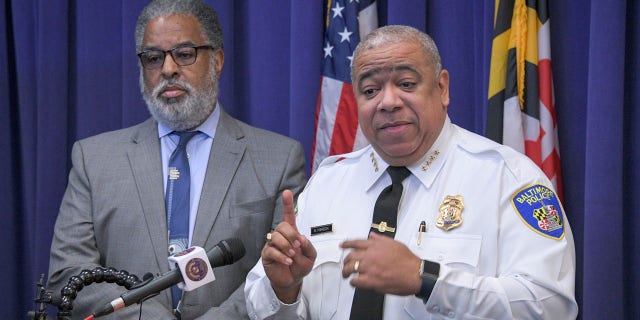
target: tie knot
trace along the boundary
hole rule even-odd
[[[393,185],[394,184],[401,184],[403,180],[411,174],[411,172],[405,167],[404,166],[400,167],[392,166],[387,167],[387,171],[391,177]]]
[[[183,147],[200,131],[174,131],[173,133],[179,136],[179,140],[178,147]]]

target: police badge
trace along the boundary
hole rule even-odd
[[[443,202],[440,207],[439,212],[438,218],[436,220],[436,226],[446,231],[448,231],[461,225],[462,223],[462,219],[461,214],[464,208],[463,198],[460,194],[455,196],[446,196]]]

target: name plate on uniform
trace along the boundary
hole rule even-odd
[[[311,227],[311,233],[310,231],[311,236],[312,236],[325,233],[333,232],[333,224],[327,224],[323,225]]]

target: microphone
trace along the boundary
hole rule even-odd
[[[113,300],[93,315],[94,318],[106,315],[135,303],[151,295],[159,292],[183,281],[181,270],[177,268],[167,272],[139,287],[124,293],[118,298]],[[245,254],[245,249],[241,241],[236,238],[230,238],[219,242],[214,248],[207,252],[207,256],[212,268],[228,265],[240,260]]]

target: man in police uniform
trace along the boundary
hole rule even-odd
[[[317,319],[354,319],[355,292],[369,289],[384,294],[383,309],[377,317],[387,319],[430,319],[442,317],[468,319],[571,319],[577,316],[577,305],[574,298],[575,254],[572,234],[566,217],[549,181],[538,167],[522,154],[452,124],[446,112],[449,102],[449,73],[442,69],[438,50],[429,36],[411,27],[387,26],[372,32],[360,44],[354,54],[352,74],[361,128],[371,145],[352,153],[328,158],[322,163],[299,198],[295,216],[291,193],[282,193],[285,205],[284,220],[268,237],[261,259],[248,275],[245,290],[249,315],[256,320],[272,316]],[[396,222],[376,221],[374,206],[381,191],[392,182],[387,167],[406,167],[411,173],[402,183],[403,189]]]

